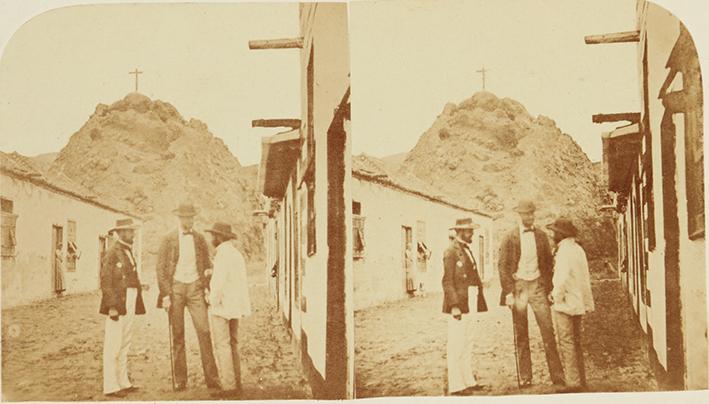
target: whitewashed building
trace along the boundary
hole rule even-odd
[[[348,399],[354,397],[354,328],[351,242],[352,215],[349,208],[350,194],[351,139],[350,130],[348,16],[347,3],[301,3],[300,8],[300,38],[251,41],[251,49],[293,49],[300,52],[301,88],[301,117],[292,119],[263,119],[254,121],[254,126],[290,128],[285,131],[263,139],[259,176],[259,187],[266,200],[264,204],[265,218],[266,269],[272,273],[275,300],[297,348],[314,396],[319,399]],[[299,66],[284,66],[291,70]]]
[[[119,218],[137,217],[101,202],[67,179],[55,178],[50,179],[34,167],[29,159],[15,153],[9,154],[0,152],[0,189],[2,240],[2,307],[6,308],[56,296],[58,288],[64,289],[62,295],[93,291],[99,288],[100,258],[111,242],[107,233]],[[136,238],[137,250],[136,257],[140,257],[140,231]]]
[[[701,73],[697,53],[691,36],[681,22],[668,11],[645,0],[638,0],[637,5],[637,24],[634,31],[586,37],[586,43],[607,43],[628,42],[636,45],[639,91],[641,102],[636,111],[594,115],[594,122],[629,121],[626,125],[603,135],[605,172],[617,215],[619,274],[628,294],[628,299],[646,336],[652,363],[660,385],[667,389],[705,389],[709,386],[708,363],[705,239],[703,124],[703,102]]]
[[[424,293],[442,291],[443,253],[450,243],[449,229],[459,218],[470,217],[481,226],[475,232],[471,249],[478,265],[478,269],[483,280],[489,280],[494,276],[493,253],[493,219],[491,215],[450,202],[433,189],[411,176],[393,173],[375,158],[361,155],[353,157],[353,182],[352,189],[354,282],[355,310]]]

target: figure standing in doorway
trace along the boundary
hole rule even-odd
[[[54,289],[57,297],[61,297],[65,290],[65,283],[63,266],[64,262],[63,257],[63,247],[61,242],[58,242],[55,247],[54,256],[54,268],[55,272],[54,277]]]

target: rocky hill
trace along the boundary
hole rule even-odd
[[[211,226],[213,222],[219,220],[231,223],[239,237],[240,249],[251,259],[259,258],[262,249],[261,232],[250,214],[259,205],[256,193],[256,177],[253,167],[242,168],[238,160],[229,151],[221,139],[209,132],[207,125],[196,119],[185,120],[173,106],[168,103],[151,99],[139,93],[133,93],[110,105],[99,104],[88,120],[54,159],[49,170],[66,176],[106,200],[112,200],[117,207],[135,212],[145,218],[143,259],[147,270],[152,269],[161,235],[177,226],[177,220],[171,212],[181,200],[191,200],[202,210],[196,218],[196,228],[201,231]]]
[[[421,137],[398,169],[403,172],[411,173],[441,190],[461,204],[500,214],[499,229],[507,229],[514,225],[516,217],[512,209],[520,198],[532,198],[539,207],[537,223],[544,226],[559,215],[568,215],[582,230],[582,241],[590,254],[597,257],[615,252],[612,222],[598,212],[602,193],[599,171],[570,136],[560,131],[553,120],[545,116],[532,117],[521,103],[507,98],[501,99],[488,92],[480,92],[457,105],[448,103],[432,125]]]

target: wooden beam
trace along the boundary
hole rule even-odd
[[[258,119],[256,120],[252,120],[252,127],[254,128],[258,127],[269,128],[286,127],[290,128],[297,129],[301,127],[301,119]]]
[[[640,120],[640,113],[615,113],[611,114],[597,114],[593,115],[592,119],[594,123],[602,123],[624,121],[628,121],[632,123],[638,123]]]
[[[584,37],[586,44],[599,44],[620,43],[624,43],[639,42],[640,36],[640,31],[636,30],[637,31],[629,31],[625,32],[611,33],[596,35],[589,35]]]
[[[249,41],[249,49],[253,50],[272,49],[299,49],[303,47],[303,37],[299,37],[297,38],[271,39],[272,40],[255,40]]]

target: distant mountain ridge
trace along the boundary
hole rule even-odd
[[[146,218],[144,229],[144,258],[147,265],[153,263],[161,236],[171,229],[177,227],[177,220],[171,212],[181,200],[191,200],[201,209],[196,219],[196,227],[202,230],[209,227],[217,220],[231,223],[239,237],[237,241],[247,257],[258,258],[263,253],[260,226],[253,220],[252,211],[258,207],[258,197],[256,193],[256,176],[253,167],[242,167],[236,157],[232,155],[221,139],[213,135],[204,123],[196,119],[185,120],[173,106],[163,101],[153,100],[139,93],[132,93],[111,105],[99,104],[86,123],[75,133],[49,166],[48,170],[59,175],[64,175],[102,197],[110,197],[122,208],[136,212]]]

